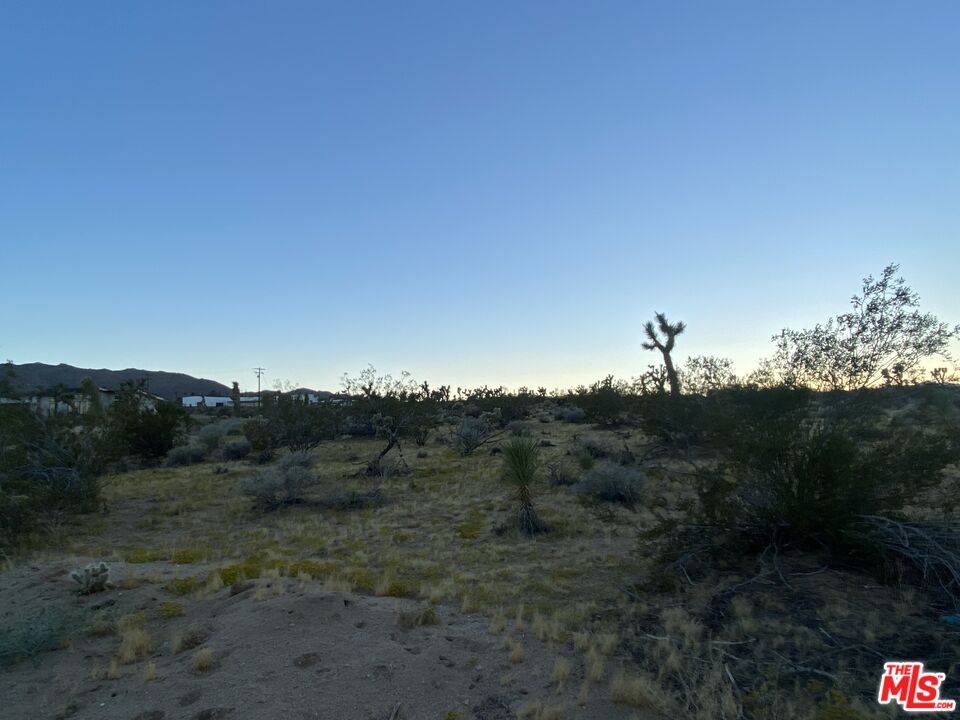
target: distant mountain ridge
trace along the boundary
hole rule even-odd
[[[229,396],[232,389],[223,384],[209,379],[198,378],[182,373],[136,369],[132,368],[117,370],[80,368],[65,364],[26,363],[12,366],[16,374],[12,386],[20,393],[28,393],[62,384],[68,388],[78,388],[84,379],[89,377],[100,387],[115,390],[125,381],[137,381],[146,378],[149,391],[167,400],[174,400],[186,394]]]

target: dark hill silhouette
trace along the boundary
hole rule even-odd
[[[59,384],[72,388],[79,388],[84,378],[90,377],[99,387],[116,390],[125,381],[147,380],[149,391],[165,399],[174,400],[184,395],[194,394],[230,396],[230,388],[214,380],[193,377],[187,374],[129,368],[121,370],[79,368],[65,364],[26,363],[12,366],[16,375],[13,381],[13,388],[20,393],[28,393],[40,389],[48,389]]]

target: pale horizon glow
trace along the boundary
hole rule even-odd
[[[265,387],[278,379],[329,391],[368,365],[395,376],[403,370],[434,385],[568,388],[612,375],[630,379],[661,358],[641,349],[642,325],[658,310],[689,325],[674,354],[728,356],[744,374],[773,349],[769,338],[783,327],[806,327],[844,310],[863,277],[895,261],[928,310],[949,323],[960,322],[960,212],[960,54],[955,50],[960,8],[953,4],[806,3],[794,6],[760,3],[530,3],[498,7],[444,3],[332,5],[282,2],[259,7],[223,2],[150,5],[17,3],[0,13],[0,360],[183,372],[255,390],[254,366],[266,366]]]

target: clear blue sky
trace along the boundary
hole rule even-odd
[[[677,353],[726,355],[748,371],[780,327],[807,325],[843,308],[862,276],[896,260],[931,312],[960,322],[960,6],[952,2],[566,2],[234,3],[3,3],[0,21],[0,358],[100,367],[168,369],[255,385],[250,367],[265,365],[269,376],[327,389],[367,364],[450,384],[571,385],[613,373],[627,378],[657,359],[640,348],[642,322],[659,309],[689,324]]]

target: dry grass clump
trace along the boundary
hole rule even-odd
[[[209,630],[201,625],[193,624],[174,635],[171,641],[171,652],[175,654],[198,647],[209,638],[210,634]]]
[[[536,638],[542,642],[547,641],[549,634],[549,624],[547,620],[539,611],[535,611],[532,618],[531,625],[532,632]]]
[[[523,662],[525,658],[525,654],[523,646],[519,641],[513,640],[512,639],[507,641],[507,647],[510,651],[509,655],[509,659],[512,664],[519,664]]]
[[[408,611],[401,611],[398,615],[398,625],[404,629],[412,629],[417,627],[438,625],[440,620],[435,610],[431,607],[427,607]]]
[[[183,616],[185,613],[185,607],[180,603],[168,601],[162,603],[158,606],[156,611],[158,616],[163,619],[170,619]]]
[[[498,608],[491,620],[488,630],[491,635],[498,635],[504,632],[507,624],[502,609]]]
[[[90,679],[94,681],[98,681],[107,679],[112,680],[119,679],[122,675],[119,662],[116,658],[112,658],[106,667],[102,666],[99,661],[95,661],[89,675]]]
[[[591,646],[587,652],[584,661],[585,677],[592,682],[596,682],[602,679],[605,667],[605,661],[603,656],[595,647]]]
[[[129,664],[140,660],[149,655],[153,648],[153,641],[150,635],[143,627],[144,619],[143,615],[139,613],[122,617],[118,623],[120,634],[120,644],[118,650],[117,657],[122,664]]]
[[[216,659],[215,654],[212,648],[206,647],[197,651],[193,656],[191,662],[192,667],[196,672],[201,673],[208,672],[214,668],[216,663]]]
[[[150,682],[156,680],[157,676],[156,668],[156,664],[153,662],[151,662],[146,664],[143,677],[146,682]]]
[[[349,593],[353,592],[355,586],[353,580],[345,575],[341,574],[336,574],[326,578],[323,585],[325,590],[330,592],[345,593]]]
[[[597,649],[604,655],[609,656],[615,651],[619,644],[620,640],[619,636],[614,633],[600,633],[595,638]]]
[[[571,673],[571,667],[569,661],[565,658],[561,656],[556,658],[551,675],[551,682],[556,683],[559,692],[569,678]]]
[[[517,713],[518,720],[566,720],[567,717],[566,706],[562,704],[550,705],[545,705],[541,700],[530,700],[520,707]]]
[[[637,709],[643,709],[657,711],[663,711],[662,695],[664,691],[656,682],[646,675],[629,674],[622,669],[613,674],[610,689],[611,700],[618,704]]]

